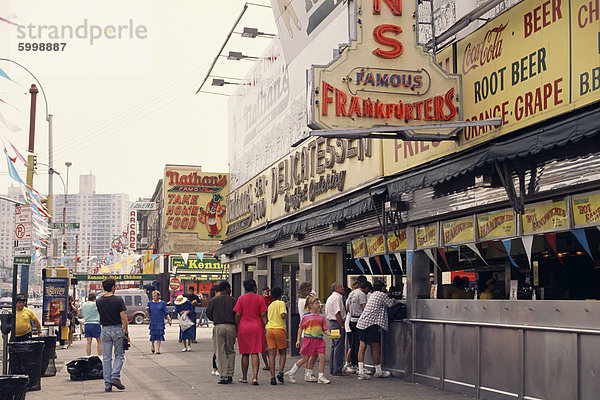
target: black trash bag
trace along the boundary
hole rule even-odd
[[[24,400],[26,395],[26,391],[29,378],[27,375],[0,375],[0,400]]]
[[[103,379],[103,367],[101,359],[97,356],[85,356],[74,359],[67,364],[67,370],[70,375],[70,380],[77,381],[99,379]]]
[[[41,390],[42,357],[43,353],[44,343],[37,341],[23,341],[21,342],[8,342],[8,348],[10,361],[9,364],[9,370],[10,374],[25,375],[29,375],[29,382],[27,388],[28,391]]]
[[[57,371],[55,366],[56,350],[56,336],[46,336],[42,337],[37,337],[30,339],[33,341],[38,341],[44,343],[44,348],[42,358],[42,377],[55,376]]]
[[[402,303],[398,303],[388,309],[388,316],[389,320],[399,320],[406,319],[407,317],[407,309],[406,304]]]

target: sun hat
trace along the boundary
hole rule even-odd
[[[181,305],[187,301],[187,297],[186,299],[183,295],[178,295],[174,302],[176,306],[177,305]]]

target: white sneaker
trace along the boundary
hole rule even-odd
[[[364,369],[364,373],[367,375],[372,375],[373,373],[373,371],[366,369]]]
[[[220,375],[219,371],[215,371],[214,374],[216,376],[220,376]]]
[[[187,348],[184,348],[180,351],[184,352],[187,352]]]
[[[287,377],[289,381],[289,382],[294,384],[296,383],[296,379],[295,374],[288,371],[289,372],[285,372],[285,374]]]
[[[351,366],[347,366],[345,367],[344,367],[343,371],[350,374],[355,374],[357,373],[357,369],[355,367]]]
[[[191,352],[191,350],[192,352],[191,347],[188,347],[186,351],[189,352]]]
[[[329,384],[330,382],[330,380],[324,377],[319,377],[317,381],[318,384]]]
[[[372,377],[371,376],[365,373],[361,374],[358,374],[358,380],[368,380]]]
[[[390,376],[391,375],[390,371],[382,371],[381,373],[377,373],[377,371],[374,375],[375,378],[385,378]]]
[[[312,374],[310,375],[305,375],[304,377],[304,381],[307,382],[318,382],[318,379]]]

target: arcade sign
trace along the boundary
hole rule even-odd
[[[315,129],[366,129],[381,126],[414,127],[460,121],[462,117],[460,76],[446,73],[422,47],[417,44],[415,29],[416,1],[388,0],[357,0],[356,37],[337,59],[325,66],[313,66],[309,75],[312,82],[310,128]]]

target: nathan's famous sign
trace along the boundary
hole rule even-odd
[[[173,165],[166,165],[163,184],[164,190],[164,213],[163,226],[167,232],[190,233],[197,233],[200,239],[220,239],[224,234],[223,230],[226,226],[225,217],[226,212],[225,199],[229,190],[229,175],[225,173],[203,173],[200,167]]]
[[[460,76],[446,74],[437,64],[416,42],[414,29],[416,6],[416,1],[388,0],[357,0],[358,17],[356,23],[356,37],[337,59],[327,66],[313,66],[312,71],[312,112],[310,126],[315,129],[370,128],[376,126],[410,126],[427,125],[459,120],[462,108],[460,104]]]

